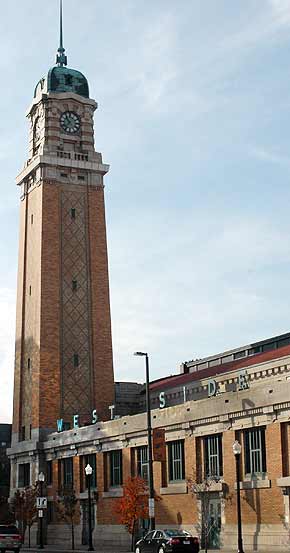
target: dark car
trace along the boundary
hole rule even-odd
[[[165,530],[157,530],[149,532],[146,536],[137,542],[135,548],[135,553],[199,553],[199,541],[197,537],[192,537],[187,531],[172,529],[167,529]]]
[[[12,525],[0,525],[0,552],[3,553],[6,551],[14,551],[15,553],[19,553],[20,549],[22,545],[21,535],[17,527]]]

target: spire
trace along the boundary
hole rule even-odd
[[[65,65],[66,67],[67,63],[67,57],[65,54],[65,50],[63,46],[63,17],[62,0],[60,0],[60,45],[58,49],[57,54],[56,63],[61,67]]]

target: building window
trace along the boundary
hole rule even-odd
[[[184,480],[185,476],[184,459],[184,442],[180,440],[181,441],[175,441],[168,444],[169,473],[169,481],[177,481]]]
[[[92,467],[93,471],[91,477],[91,488],[97,488],[97,477],[96,468],[97,470],[96,463],[96,454],[90,454],[85,456],[85,468],[88,464]],[[86,483],[86,488],[87,486],[87,481]]]
[[[121,486],[122,484],[122,452],[123,451],[119,450],[118,451],[114,451],[110,452],[110,485],[113,486]]]
[[[245,441],[245,468],[246,474],[254,475],[264,473],[266,472],[266,458],[265,435],[265,428],[256,428],[254,429],[246,430],[244,435]]]
[[[31,367],[31,360],[32,359],[28,358],[27,363],[27,367],[30,371]]]
[[[248,355],[253,355],[261,352],[262,350],[261,346],[256,346],[254,347],[249,349],[248,351]]]
[[[146,481],[148,481],[148,448],[147,446],[137,447],[137,475],[139,476]]]
[[[64,487],[72,487],[73,485],[73,458],[65,458],[67,459],[63,459],[63,483]]]
[[[32,293],[32,288],[30,284],[29,289],[29,294],[31,297]]]
[[[210,436],[204,438],[204,464],[205,476],[206,478],[211,477],[219,479],[223,474],[222,446],[222,435],[219,434]]]
[[[81,181],[85,181],[85,176],[81,175],[78,175],[78,180]]]
[[[25,441],[26,435],[25,426],[22,426],[21,428],[20,437],[20,441]]]
[[[274,342],[269,342],[271,343],[267,343],[262,346],[262,351],[265,352],[271,351],[275,349],[276,349],[276,343]]]
[[[52,485],[53,481],[53,474],[52,465],[52,461],[47,461],[46,466],[46,482],[48,486]]]
[[[61,178],[68,178],[68,174],[64,173],[62,173],[60,174]]]
[[[73,364],[74,368],[80,367],[79,366],[79,358],[78,354],[74,354],[73,359]]]
[[[31,214],[31,225],[33,225],[33,214]]]
[[[18,479],[18,487],[23,488],[21,487],[26,487],[30,486],[30,464],[28,463],[24,463],[26,464],[20,464],[19,466]]]
[[[76,218],[76,209],[75,208],[71,208],[71,218],[74,219]]]
[[[242,358],[246,356],[246,350],[241,350],[243,351],[239,351],[235,353],[234,354],[234,360],[236,360]]]
[[[77,280],[72,280],[72,291],[74,292],[78,291],[77,290],[78,285]]]

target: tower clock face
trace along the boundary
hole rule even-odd
[[[69,111],[66,111],[61,115],[60,120],[61,127],[66,133],[70,134],[74,134],[78,132],[81,124],[79,116],[73,112]]]

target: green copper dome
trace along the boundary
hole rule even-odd
[[[89,98],[89,89],[88,82],[85,76],[81,72],[69,68],[64,66],[56,66],[49,70],[47,81],[47,92],[54,92],[59,93],[72,92],[79,95],[84,97]]]
[[[36,97],[39,92],[44,92],[67,93],[71,92],[89,99],[89,88],[87,79],[81,72],[67,67],[67,57],[65,54],[65,49],[63,46],[63,33],[62,0],[60,0],[60,44],[57,51],[56,64],[58,65],[50,69],[48,73],[47,79],[41,79],[38,83],[36,87],[34,96]]]

